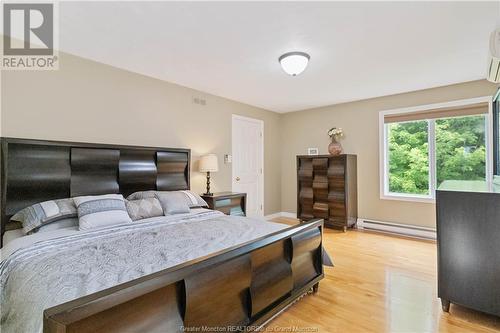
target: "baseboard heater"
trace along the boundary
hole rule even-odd
[[[380,232],[388,233],[411,237],[425,239],[436,240],[436,230],[431,228],[407,225],[389,222],[376,221],[372,220],[362,219],[358,219],[357,228],[364,230],[370,230]]]

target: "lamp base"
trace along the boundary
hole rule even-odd
[[[207,172],[207,178],[206,189],[206,193],[202,194],[204,195],[211,196],[214,194],[210,192],[210,172]]]
[[[208,196],[213,196],[213,193],[204,193],[201,195]]]

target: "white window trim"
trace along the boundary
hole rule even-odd
[[[425,195],[394,193],[389,192],[388,171],[388,136],[387,129],[384,123],[385,116],[389,115],[436,110],[447,108],[460,107],[482,103],[488,103],[488,114],[486,115],[487,125],[485,134],[486,142],[486,181],[491,182],[493,178],[493,153],[492,155],[493,140],[492,135],[493,131],[492,96],[484,96],[475,98],[458,100],[442,103],[430,104],[411,107],[387,110],[379,112],[379,147],[380,199],[387,200],[409,201],[414,202],[435,203],[436,174],[435,161],[435,130],[434,132],[435,120],[429,121],[429,166],[430,170],[429,174],[429,178],[430,195]]]

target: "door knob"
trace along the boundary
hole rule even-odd
[[[236,181],[240,181],[240,177],[236,177]]]

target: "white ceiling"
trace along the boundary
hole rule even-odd
[[[60,23],[60,48],[64,51],[135,72],[278,112],[287,112],[485,78],[489,35],[500,23],[500,2],[255,2],[138,2],[61,2],[59,11]],[[312,56],[309,66],[300,76],[292,77],[285,74],[279,66],[278,57],[287,51],[306,51]]]

